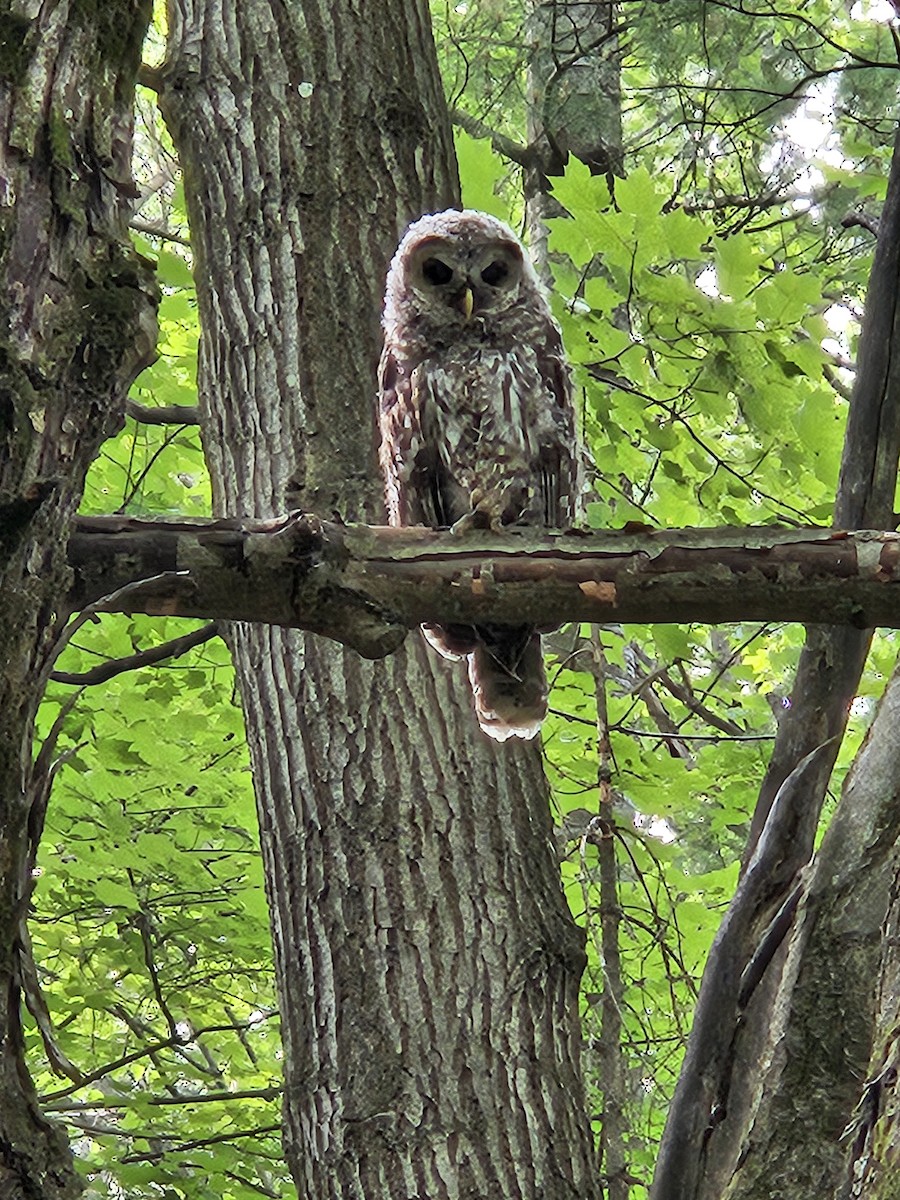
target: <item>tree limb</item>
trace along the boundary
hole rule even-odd
[[[490,139],[492,147],[496,152],[523,167],[532,167],[540,164],[541,156],[540,151],[535,147],[524,145],[491,128],[476,117],[458,108],[454,108],[450,115],[453,123],[475,139]]]
[[[427,529],[337,525],[297,513],[269,520],[148,521],[114,516],[78,518],[68,550],[75,581],[68,601],[73,611],[106,595],[98,610],[261,622],[316,631],[376,659],[397,649],[408,631],[423,622],[555,625],[564,621],[623,622],[823,621],[854,627],[900,627],[900,606],[891,584],[900,583],[900,533],[772,527],[548,533],[529,529],[459,535]]]
[[[192,1150],[235,1140],[239,1138],[250,1137],[256,1138],[264,1134],[278,1132],[281,1127],[279,1123],[243,1130],[222,1133],[202,1139],[197,1139],[167,1146],[162,1146],[147,1152],[128,1155],[122,1159],[122,1163],[147,1162],[157,1162],[167,1154],[182,1153]]]
[[[132,655],[106,661],[85,672],[77,673],[58,671],[51,672],[50,678],[56,682],[81,686],[89,686],[105,682],[120,674],[179,657],[219,635],[219,630],[216,622],[212,622],[183,636],[137,652]]]
[[[200,425],[199,407],[184,405],[152,406],[145,406],[126,398],[125,409],[127,415],[142,424],[161,425],[165,424],[188,425]]]

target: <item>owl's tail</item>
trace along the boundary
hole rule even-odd
[[[421,629],[427,641],[446,658],[457,661],[466,657],[477,718],[483,731],[492,738],[502,742],[511,737],[531,739],[538,733],[547,711],[548,685],[544,666],[540,635],[531,627],[518,627],[424,624]]]
[[[537,734],[547,713],[548,686],[543,659],[540,635],[531,628],[480,627],[476,628],[479,636],[478,643],[467,659],[477,718],[483,731],[494,740],[504,741],[511,737],[530,739]]]

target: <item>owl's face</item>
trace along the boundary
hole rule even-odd
[[[402,241],[391,267],[388,282],[388,300],[398,304],[406,316],[442,329],[462,328],[504,313],[537,288],[533,270],[518,239],[503,223],[481,213],[448,211],[423,218],[412,226]]]
[[[502,240],[479,241],[473,244],[470,240],[426,237],[413,248],[407,267],[408,286],[420,302],[436,315],[445,313],[452,320],[468,321],[472,318],[503,311],[518,298],[522,275],[522,251],[518,245]]]

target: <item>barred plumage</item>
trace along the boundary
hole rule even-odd
[[[497,528],[521,523],[566,528],[574,518],[578,492],[578,469],[571,387],[559,330],[528,257],[511,228],[482,212],[447,210],[415,221],[400,243],[388,273],[384,311],[384,347],[380,368],[381,461],[391,524]],[[547,711],[547,685],[538,633],[530,626],[424,626],[425,637],[447,658],[467,658],[476,711],[482,730],[497,740],[534,737]]]

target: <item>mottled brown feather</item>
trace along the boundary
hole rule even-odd
[[[559,331],[533,269],[517,237],[506,225],[483,213],[450,211],[424,217],[409,229],[399,245],[388,274],[384,313],[385,344],[380,367],[381,460],[389,519],[396,526],[423,524],[435,527],[501,527],[519,524],[565,528],[574,520],[580,487],[571,385]],[[477,716],[484,731],[496,739],[534,736],[546,712],[547,686],[538,633],[530,627],[428,625],[422,629],[431,644],[449,658],[467,657]]]

